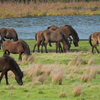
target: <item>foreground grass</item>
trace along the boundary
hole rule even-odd
[[[53,47],[49,47],[48,45],[48,49],[49,53],[38,53],[36,47],[36,52],[34,53],[32,53],[33,48],[35,41],[36,40],[25,40],[29,45],[30,46],[31,54],[34,55],[34,59],[33,62],[18,62],[18,55],[11,54],[11,55],[18,63],[21,69],[24,73],[24,77],[23,80],[24,84],[23,86],[19,86],[16,82],[14,78],[14,73],[13,75],[10,71],[9,74],[9,84],[11,84],[7,86],[4,78],[2,80],[0,84],[0,100],[24,100],[22,99],[27,100],[25,99],[32,100],[67,100],[65,99],[70,100],[99,100],[100,96],[100,91],[99,93],[100,87],[99,88],[100,80],[100,74],[99,76],[100,70],[99,64],[100,59],[100,55],[96,53],[95,49],[94,52],[94,54],[91,53],[91,47],[88,41],[79,41],[79,47],[74,47],[73,43],[70,50],[68,53],[55,53],[55,44],[52,44]],[[54,76],[56,72],[57,76],[59,72],[60,73],[63,72],[62,83],[62,85],[58,85],[55,81],[54,83]],[[76,89],[79,94],[79,95],[73,91],[77,86],[81,88],[80,90]],[[91,62],[91,64],[88,63],[91,58],[95,59]],[[1,49],[0,52],[1,57],[3,53]],[[41,75],[46,75],[46,79],[45,77],[41,77]],[[49,69],[50,73],[46,74]],[[90,75],[94,76],[96,77],[89,77]],[[88,77],[85,79],[84,75]],[[98,49],[100,48],[98,45]],[[84,80],[83,78],[84,76]]]
[[[43,3],[34,3],[32,2],[28,4],[20,3],[18,3],[6,2],[2,4],[1,2],[0,5],[0,18],[11,18],[26,17],[41,16],[48,16],[53,15],[57,16],[62,15],[60,16],[71,15],[100,15],[100,2],[94,1],[96,2],[71,2],[67,3],[63,2],[49,3],[51,2]]]

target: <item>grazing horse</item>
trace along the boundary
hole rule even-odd
[[[64,26],[58,27],[54,25],[49,27],[46,29],[55,30],[59,28],[59,30],[63,32],[67,37],[68,38],[70,39],[70,44],[72,40],[70,36],[74,37],[73,38],[73,42],[76,48],[78,46],[79,38],[77,33],[70,25],[66,25]]]
[[[93,52],[94,46],[95,48],[99,54],[99,51],[96,46],[99,42],[100,45],[100,32],[96,32],[92,33],[89,37],[89,42],[92,47],[92,54]],[[92,45],[91,39],[92,38],[94,43]]]
[[[15,75],[15,78],[18,84],[21,85],[23,84],[22,77],[23,79],[23,73],[20,69],[19,66],[14,59],[6,55],[3,55],[3,57],[0,57],[0,73],[1,71],[0,81],[0,83],[3,77],[4,74],[5,76],[7,86],[9,84],[8,81],[8,75],[7,74],[10,69]]]
[[[63,46],[64,52],[67,52],[69,50],[70,46],[69,42],[66,36],[64,35],[66,34],[62,34],[64,33],[59,30],[59,29],[55,31],[49,30],[47,29],[43,31],[41,35],[42,39],[42,43],[41,52],[43,52],[43,44],[45,40],[45,50],[47,54],[47,43],[50,42],[56,42],[56,53],[60,42],[62,42]]]
[[[9,40],[7,40],[3,42],[2,46],[3,50],[3,54],[7,54],[7,51],[9,56],[11,54],[9,53],[18,54],[19,54],[19,60],[22,60],[22,55],[23,53],[27,55],[30,55],[30,49],[28,45],[25,41],[21,40],[15,41],[16,42]]]
[[[0,31],[0,35],[1,39],[0,44],[1,45],[2,41],[6,41],[5,40],[4,38],[12,40],[10,39],[13,39],[13,41],[17,41],[18,40],[18,36],[17,33],[14,28],[9,28],[11,29],[5,28],[1,28]],[[0,50],[1,48],[1,47],[0,45]]]

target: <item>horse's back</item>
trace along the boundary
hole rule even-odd
[[[10,69],[11,65],[13,68],[12,62],[14,61],[11,59],[12,58],[6,55],[2,56],[4,57],[0,57],[0,71],[6,70],[10,70],[11,68]]]
[[[43,34],[46,40],[54,42],[58,41],[62,39],[62,34],[61,36],[60,30],[52,31],[54,30],[48,30],[48,29],[44,31]]]

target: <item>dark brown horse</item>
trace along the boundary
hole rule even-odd
[[[45,40],[45,50],[47,54],[47,43],[51,42],[55,42],[56,44],[56,53],[58,48],[60,42],[62,42],[63,46],[64,52],[67,52],[69,50],[70,46],[69,42],[66,36],[64,35],[66,34],[62,34],[64,33],[59,30],[59,29],[55,31],[50,30],[46,29],[48,30],[44,30],[41,35],[42,39],[42,43],[43,44]],[[43,45],[42,45],[41,50],[42,53],[43,51]]]
[[[99,54],[99,51],[96,46],[97,46],[98,42],[100,45],[100,32],[96,32],[92,33],[89,37],[89,42],[92,47],[92,54],[93,52],[94,46],[95,48]],[[91,39],[92,38],[94,43],[92,45]]]
[[[2,56],[4,57],[0,57],[0,73],[1,71],[0,81],[0,83],[2,79],[5,74],[6,84],[8,85],[9,84],[8,81],[8,75],[7,74],[10,69],[15,75],[15,78],[18,84],[21,85],[23,84],[22,77],[23,79],[23,73],[20,69],[18,65],[14,59],[6,55]]]
[[[3,50],[3,54],[6,54],[10,55],[10,53],[17,54],[19,54],[19,60],[22,60],[22,55],[23,53],[27,55],[30,55],[30,49],[28,45],[25,41],[21,40],[19,40],[15,42],[10,40],[7,40],[3,42],[2,46]],[[7,53],[7,52],[8,52],[9,53]]]
[[[77,32],[75,31],[76,30],[71,27],[73,26],[67,25],[59,27],[58,27],[54,25],[49,27],[46,29],[55,30],[59,28],[59,30],[63,32],[67,37],[68,39],[69,37],[70,41],[72,41],[71,37],[70,36],[74,37],[73,38],[73,42],[76,48],[78,46],[79,38]],[[70,42],[70,43],[71,43],[72,42]]]
[[[1,39],[0,44],[1,45],[2,41],[6,41],[5,40],[4,38],[12,40],[10,39],[13,39],[13,41],[17,41],[18,40],[18,36],[17,33],[14,28],[9,28],[11,29],[5,28],[1,28],[0,31],[0,35]],[[0,45],[0,50],[1,48],[1,47]]]

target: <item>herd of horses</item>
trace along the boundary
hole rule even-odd
[[[30,53],[30,49],[28,44],[23,40],[19,40],[18,37],[17,33],[14,28],[9,28],[11,29],[5,28],[1,28],[0,31],[0,38],[1,36],[0,45],[0,50],[2,45],[3,53],[3,55],[4,56],[0,57],[0,73],[1,71],[0,81],[0,83],[4,74],[6,79],[6,83],[8,86],[8,77],[7,73],[10,69],[15,75],[15,78],[18,84],[21,85],[23,84],[22,77],[23,79],[23,72],[21,71],[19,66],[14,59],[9,56],[11,52],[12,53],[15,54],[19,54],[19,60],[22,60],[22,55],[23,53],[27,55],[31,55]],[[40,52],[39,48],[41,44],[41,52],[43,52],[43,45],[45,48],[46,53],[48,52],[47,49],[47,44],[52,47],[51,43],[56,43],[56,52],[58,52],[58,48],[59,48],[59,52],[65,52],[69,51],[72,43],[72,40],[75,47],[79,46],[78,45],[79,39],[77,32],[71,27],[73,26],[67,25],[59,27],[53,25],[49,27],[48,26],[46,30],[40,31],[37,33],[35,35],[36,42],[33,49],[33,52],[35,52],[35,47],[38,46],[38,52]],[[99,51],[96,46],[99,42],[100,44],[100,32],[95,32],[89,36],[89,42],[92,47],[92,54],[95,47],[96,49],[99,54]],[[93,45],[91,41],[91,40],[93,39],[94,43]],[[62,49],[61,43],[62,42],[63,47]],[[13,41],[10,40],[13,39]],[[7,40],[4,39],[6,38]]]

